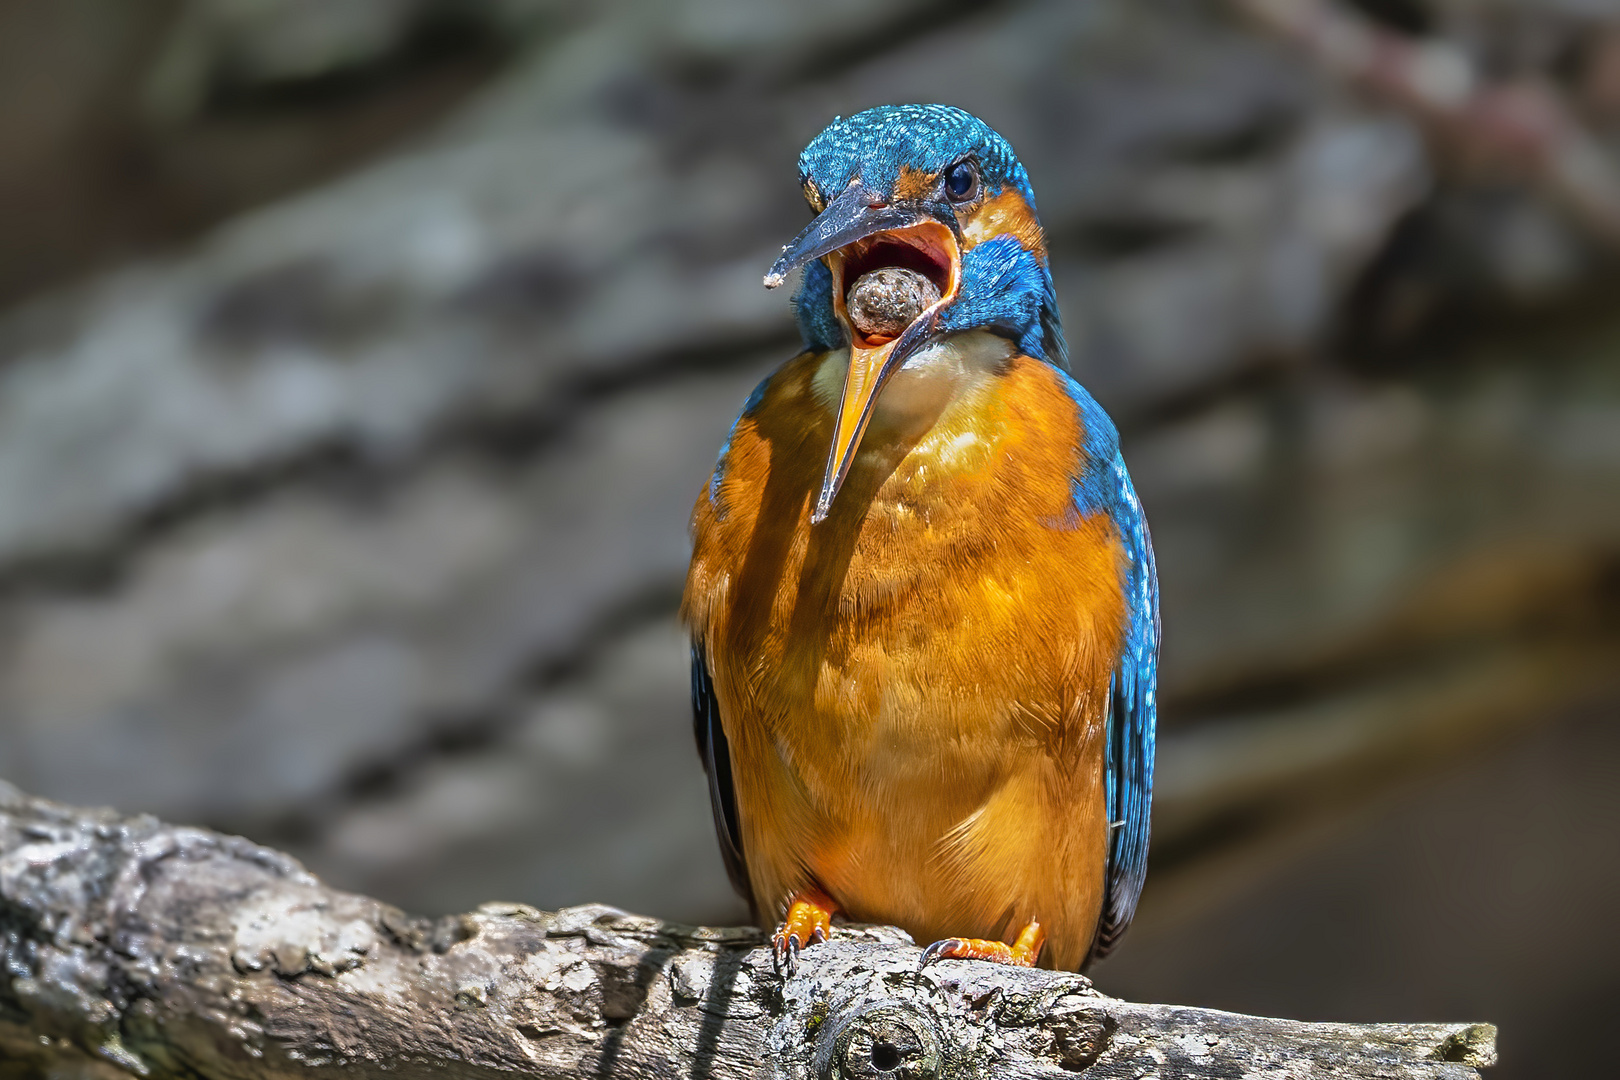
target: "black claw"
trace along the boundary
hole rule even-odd
[[[796,970],[800,944],[797,933],[787,935],[785,940],[778,935],[773,938],[772,948],[773,966],[777,975],[784,980],[791,978]]]
[[[921,956],[918,966],[919,971],[940,959],[945,958],[944,954],[947,949],[963,944],[962,939],[956,938],[938,940],[926,947]]]

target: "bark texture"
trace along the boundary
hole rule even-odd
[[[893,928],[850,927],[806,953],[793,979],[779,980],[756,929],[686,927],[594,905],[547,913],[520,904],[486,904],[468,915],[417,919],[375,900],[327,888],[288,857],[236,837],[36,800],[0,783],[0,956],[6,975],[0,993],[0,1075],[191,1077],[429,1076],[905,1078],[1060,1075],[1073,1071],[1096,1077],[1471,1077],[1494,1060],[1494,1028],[1483,1024],[1313,1024],[1111,999],[1081,976],[951,960],[918,973],[918,950]]]

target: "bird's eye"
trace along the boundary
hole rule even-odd
[[[959,202],[968,201],[977,193],[979,176],[977,170],[971,161],[961,161],[950,167],[945,176],[945,192],[952,201]]]

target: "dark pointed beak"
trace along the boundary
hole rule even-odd
[[[868,342],[849,325],[842,298],[843,259],[831,259],[836,281],[835,310],[850,340],[850,358],[823,483],[812,513],[812,524],[824,521],[849,471],[884,384],[905,360],[933,339],[941,310],[954,301],[959,287],[961,238],[955,216],[949,206],[923,201],[889,202],[856,180],[787,245],[763,280],[767,288],[777,288],[794,269],[879,233],[905,232],[930,234],[937,249],[948,254],[948,280],[939,301],[924,311],[895,340]]]
[[[762,280],[766,288],[773,289],[782,284],[791,272],[814,260],[871,235],[916,225],[924,221],[939,220],[925,203],[890,203],[856,179],[787,245]],[[947,212],[946,216],[954,229],[954,217]]]

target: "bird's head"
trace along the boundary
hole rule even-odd
[[[764,279],[766,287],[777,288],[795,268],[805,268],[804,282],[795,304],[809,346],[828,349],[849,343],[850,359],[824,481],[812,519],[824,520],[855,455],[880,391],[891,375],[928,344],[954,333],[983,328],[1010,338],[1024,354],[1062,364],[1065,358],[1042,232],[1026,172],[1006,141],[981,121],[961,110],[936,104],[877,107],[834,122],[811,142],[799,159],[801,184],[816,217],[783,251]],[[911,303],[889,304],[890,319],[874,333],[871,321],[851,317],[851,302],[864,303],[854,292],[862,280],[912,282]],[[910,271],[912,275],[867,277],[887,267]]]

